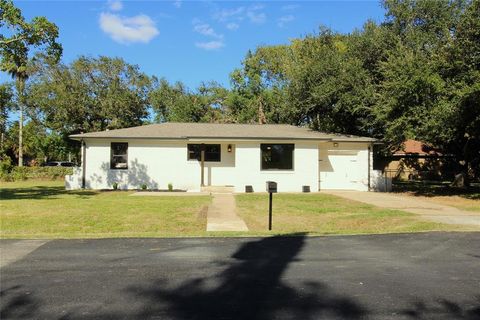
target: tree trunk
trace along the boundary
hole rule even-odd
[[[17,87],[19,114],[19,130],[18,145],[19,143],[18,152],[18,165],[19,167],[23,167],[23,132],[24,110],[24,94],[25,80],[21,78],[20,77],[17,81]]]
[[[460,173],[456,175],[455,174],[454,181],[449,185],[452,187],[454,187],[465,188],[469,186],[468,177],[468,175],[464,173]]]
[[[259,124],[266,124],[267,122],[263,107],[263,105],[261,97],[260,97],[258,101],[258,118]]]

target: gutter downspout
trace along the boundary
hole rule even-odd
[[[81,185],[82,189],[85,189],[86,185],[86,145],[84,140],[82,138],[81,143],[81,148],[82,166],[82,178]]]
[[[371,153],[373,149],[373,144],[371,143],[368,148],[368,191],[371,191]]]
[[[203,187],[205,186],[204,179],[204,171],[205,153],[205,144],[201,144],[201,187]]]

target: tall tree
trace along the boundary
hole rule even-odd
[[[140,125],[147,119],[149,108],[148,94],[150,90],[151,79],[139,70],[138,66],[129,64],[122,59],[102,56],[98,58],[80,57],[69,65],[44,63],[38,66],[39,70],[38,75],[33,77],[28,88],[28,99],[27,104],[38,111],[38,115],[47,128],[55,130],[65,136],[75,133],[113,129]]]
[[[11,0],[0,0],[0,27],[5,27],[12,31],[11,36],[0,34],[0,53],[1,57],[0,70],[9,73],[16,80],[17,102],[20,114],[19,119],[19,134],[18,165],[23,167],[23,129],[25,98],[25,83],[29,76],[28,68],[29,59],[33,50],[41,51],[45,53],[47,57],[54,61],[58,61],[62,53],[62,46],[56,42],[59,34],[57,26],[49,21],[44,17],[34,17],[31,22],[27,22],[22,15],[20,9],[16,8]]]
[[[183,83],[179,82],[170,85],[166,79],[154,80],[154,85],[149,97],[152,107],[156,114],[156,121],[161,122],[167,121],[180,122],[228,122],[224,108],[228,93],[227,90],[216,83],[203,83],[194,91],[189,90]]]
[[[291,122],[289,115],[289,110],[286,105],[285,76],[285,69],[288,62],[290,47],[281,45],[281,46],[260,47],[254,52],[248,52],[242,63],[242,67],[233,71],[230,75],[230,80],[232,87],[231,93],[227,102],[229,111],[233,119],[237,122],[277,123],[284,122]]]
[[[0,84],[0,160],[4,160],[3,159],[5,152],[5,143],[7,128],[7,123],[8,115],[10,111],[13,107],[13,91],[9,83],[4,84]]]

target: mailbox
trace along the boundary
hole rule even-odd
[[[273,181],[267,181],[266,184],[266,191],[269,193],[277,193],[277,183]]]

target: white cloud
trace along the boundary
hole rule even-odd
[[[266,21],[266,17],[265,13],[262,13],[248,12],[247,15],[251,22],[253,23],[260,24],[265,22]]]
[[[213,38],[216,40],[201,42],[195,42],[196,47],[206,50],[215,50],[225,46],[223,39],[223,34],[216,33],[214,29],[208,24],[201,21],[195,18],[192,22],[194,26],[193,30],[198,33],[206,37]]]
[[[101,13],[99,22],[101,29],[115,41],[124,44],[134,43],[137,42],[146,43],[150,42],[153,38],[159,34],[159,32],[155,25],[154,21],[148,16],[143,14],[131,17],[123,17],[116,14],[106,13]]]
[[[235,30],[239,28],[242,21],[247,20],[253,23],[257,24],[261,24],[265,22],[267,18],[266,14],[262,11],[265,7],[262,5],[252,5],[248,7],[241,6],[234,8],[216,10],[213,15],[213,19],[221,23],[225,23],[227,28],[231,30]]]
[[[244,13],[245,9],[244,7],[237,7],[237,8],[217,10],[213,15],[214,19],[220,22],[226,22],[230,20],[243,20],[242,14]]]
[[[265,8],[261,5],[255,5],[250,7],[249,7],[247,11],[247,16],[252,23],[260,24],[265,22],[266,20],[266,14],[262,12],[259,11]]]
[[[123,3],[121,1],[117,0],[110,0],[108,1],[109,9],[112,11],[121,11],[123,8]]]
[[[281,7],[281,10],[287,11],[294,10],[300,7],[299,5],[295,4],[291,4],[289,5],[285,5]]]
[[[223,37],[223,35],[216,33],[214,29],[208,24],[206,23],[202,23],[197,20],[194,20],[194,26],[193,30],[196,32],[205,36],[214,37],[212,38],[222,39]]]
[[[283,16],[278,19],[278,26],[280,27],[284,27],[286,24],[295,20],[295,17],[292,15],[285,15],[287,16]]]
[[[173,5],[177,8],[181,8],[182,4],[182,0],[174,0],[173,3]]]
[[[227,29],[234,31],[238,29],[240,26],[239,24],[232,22],[230,23],[229,23],[226,25]]]
[[[225,46],[223,41],[215,40],[214,41],[202,42],[198,42],[194,44],[199,48],[206,50],[216,50],[221,48]]]
[[[255,5],[251,6],[247,9],[251,11],[255,11],[260,10],[264,8],[264,5]]]

